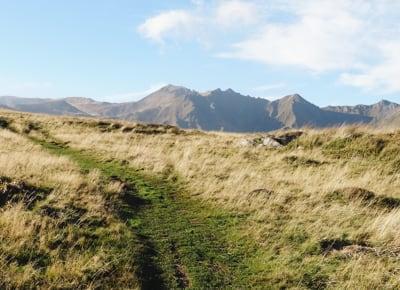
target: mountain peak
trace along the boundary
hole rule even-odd
[[[178,93],[181,92],[190,92],[193,91],[185,87],[181,86],[174,85],[170,84],[167,85],[159,89],[158,92]]]
[[[385,99],[380,100],[378,103],[375,104],[379,105],[383,105],[385,106],[392,105],[397,105],[397,103],[392,102]]]
[[[234,89],[229,88],[225,90],[223,90],[219,88],[216,89],[208,92],[207,93],[208,95],[213,94],[240,94],[233,90]]]
[[[279,100],[285,102],[300,103],[310,103],[298,94],[291,94],[293,95],[288,95]]]

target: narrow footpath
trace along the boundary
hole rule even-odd
[[[75,149],[59,142],[28,137],[33,141],[54,154],[66,156],[78,164],[83,172],[88,172],[96,169],[101,172],[104,183],[117,180],[124,184],[124,192],[117,206],[117,213],[120,218],[129,225],[137,238],[136,251],[133,262],[137,270],[135,274],[139,279],[142,289],[180,289],[184,288],[199,289],[242,289],[248,286],[250,276],[244,263],[246,254],[250,250],[247,243],[242,245],[235,242],[234,246],[228,235],[245,220],[245,216],[227,212],[191,199],[184,194],[179,192],[179,187],[176,182],[157,176],[145,174],[120,162],[111,160],[103,161],[98,154]]]

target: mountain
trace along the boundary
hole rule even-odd
[[[353,114],[371,117],[377,120],[387,117],[388,113],[390,115],[394,112],[400,109],[400,105],[396,103],[385,100],[381,100],[381,101],[375,104],[371,105],[367,105],[345,106],[330,106],[323,108],[325,110],[337,112]]]
[[[284,127],[295,128],[306,126],[319,127],[326,127],[344,124],[359,123],[365,123],[371,121],[372,118],[366,116],[356,115],[344,113],[324,110],[307,101],[299,95],[292,95],[286,96],[278,100],[271,102],[267,107],[267,111],[271,117],[279,120]]]
[[[183,128],[195,128],[207,130],[219,130],[240,132],[257,131],[264,131],[276,129],[280,127],[279,122],[274,119],[269,117],[265,112],[265,108],[269,102],[264,99],[259,99],[248,96],[244,96],[229,89],[225,91],[218,89],[203,94],[183,87],[169,85],[153,93],[136,103],[132,104],[127,112],[120,115],[122,118],[130,120],[138,120],[143,122],[162,123],[176,125]]]
[[[11,109],[28,112],[37,113],[42,113],[54,115],[74,115],[83,116],[87,115],[86,113],[81,111],[68,103],[64,99],[58,100],[51,99],[31,98],[22,98],[11,96],[4,96],[0,98],[0,105]]]
[[[375,120],[375,125],[378,127],[382,127],[399,128],[400,126],[400,108],[397,108],[397,109],[385,115],[380,118]]]
[[[13,110],[13,109],[5,105],[0,105],[0,109],[7,110]]]
[[[332,106],[321,108],[309,102],[297,94],[289,95],[274,101],[242,95],[231,89],[224,90],[218,89],[203,93],[180,86],[168,85],[158,90],[136,102],[115,103],[101,102],[89,98],[73,97],[61,99],[20,98],[8,96],[0,97],[0,105],[16,110],[57,115],[68,115],[91,116],[120,119],[151,123],[170,124],[185,128],[192,128],[217,131],[246,132],[268,131],[283,128],[297,128],[305,126],[316,127],[322,127],[339,126],[343,124],[368,123],[378,124],[382,118],[382,124],[396,122],[400,125],[400,105],[384,100],[376,104],[370,105],[344,106]],[[394,116],[398,111],[399,117]],[[389,121],[389,116],[393,116]]]
[[[52,101],[52,99],[36,98],[25,98],[13,96],[0,96],[0,105],[6,106],[10,108],[16,108],[20,105],[26,105],[39,103],[44,102]]]
[[[89,115],[98,116],[103,116],[105,111],[111,106],[113,105],[112,103],[104,102],[99,102],[94,100],[90,98],[78,97],[68,97],[63,99],[63,100],[80,111],[85,113]]]

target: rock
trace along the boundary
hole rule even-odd
[[[299,137],[304,133],[300,131],[296,131],[298,132],[291,132],[280,135],[276,137],[271,135],[263,136],[251,139],[243,139],[239,140],[238,145],[242,147],[253,147],[255,146],[260,147],[275,148],[279,148],[288,144]]]
[[[286,145],[300,137],[304,133],[301,131],[298,131],[294,132],[290,132],[280,135],[276,137],[275,136],[275,140],[279,142],[282,145]]]
[[[277,148],[282,147],[282,144],[275,139],[275,138],[266,136],[268,137],[262,137],[262,145],[266,147],[273,148]]]

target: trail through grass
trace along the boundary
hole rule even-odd
[[[250,272],[245,265],[245,258],[252,250],[251,242],[235,238],[234,242],[229,237],[240,225],[245,220],[246,216],[226,212],[190,199],[178,190],[177,182],[158,176],[150,176],[119,162],[110,160],[104,161],[94,153],[77,150],[53,141],[47,141],[30,137],[34,142],[40,144],[52,153],[67,156],[76,162],[84,172],[96,169],[100,170],[106,182],[117,180],[126,184],[126,189],[118,208],[119,217],[127,222],[137,237],[136,253],[134,262],[137,266],[137,276],[143,289],[162,289],[191,288],[195,289],[238,288],[248,287],[251,279]]]

